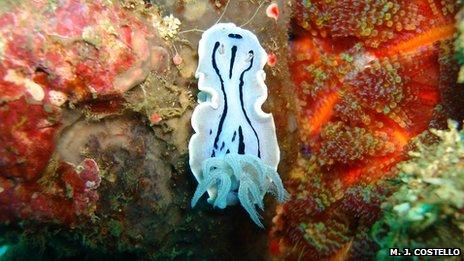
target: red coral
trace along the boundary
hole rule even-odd
[[[98,196],[95,190],[100,182],[97,164],[91,159],[84,160],[78,170],[67,163],[59,163],[60,167],[52,170],[56,175],[48,173],[55,147],[55,141],[60,134],[62,125],[62,106],[68,101],[82,104],[95,113],[119,110],[123,105],[123,93],[143,80],[150,70],[165,70],[167,63],[167,51],[156,44],[159,40],[154,29],[132,14],[127,12],[118,5],[103,1],[68,0],[55,2],[41,0],[23,2],[8,7],[9,9],[0,14],[0,207],[0,222],[19,219],[56,220],[70,223],[78,214],[87,213],[95,206]]]
[[[65,182],[67,189],[72,189],[70,197],[73,199],[74,211],[75,213],[79,214],[88,212],[86,207],[92,206],[92,202],[96,202],[98,199],[98,195],[95,190],[99,187],[101,180],[99,173],[99,169],[97,164],[94,160],[90,159],[86,159],[76,168],[68,164],[63,164],[58,172],[62,173],[61,179]]]
[[[98,195],[96,191],[100,184],[101,180],[96,162],[90,159],[86,159],[77,167],[67,163],[61,163],[57,171],[61,176],[60,180],[49,177],[38,182],[18,182],[4,177],[0,177],[0,221],[9,221],[19,219],[33,219],[41,221],[46,221],[55,220],[68,223],[73,221],[77,215],[91,213],[98,199]]]
[[[284,257],[314,258],[350,256],[350,250],[366,244],[367,238],[356,234],[365,232],[378,216],[381,199],[386,192],[377,185],[378,181],[393,174],[392,167],[404,157],[404,149],[411,139],[425,130],[438,118],[442,118],[436,110],[441,101],[441,89],[447,89],[440,80],[451,71],[449,62],[444,68],[440,64],[452,55],[442,51],[451,47],[449,41],[454,35],[454,2],[420,1],[298,1],[293,26],[290,68],[298,96],[299,108],[299,137],[302,147],[297,166],[293,167],[286,185],[293,196],[290,201],[279,207],[271,234],[272,251]]]
[[[0,106],[0,176],[7,178],[16,178],[23,181],[31,181],[36,180],[47,165],[51,155],[54,150],[54,138],[60,125],[53,121],[53,113],[47,113],[41,105],[37,105],[27,104],[25,97],[10,102],[5,105]]]

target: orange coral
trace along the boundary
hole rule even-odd
[[[278,213],[274,220],[270,246],[273,253],[289,257],[313,258],[351,256],[365,244],[370,244],[366,232],[378,215],[380,202],[386,192],[376,181],[393,174],[392,169],[396,163],[404,158],[404,150],[412,138],[424,131],[440,117],[440,105],[445,82],[443,75],[453,71],[451,62],[442,67],[442,61],[449,60],[451,54],[448,50],[454,33],[454,14],[456,7],[453,1],[416,0],[412,1],[324,1],[298,1],[293,22],[294,30],[291,43],[291,60],[290,67],[298,96],[299,110],[300,141],[303,148],[297,164],[291,171],[287,186],[293,196],[291,200],[278,208]],[[358,255],[370,254],[360,251]]]

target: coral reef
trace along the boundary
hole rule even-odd
[[[82,163],[77,166],[67,163],[60,163],[54,170],[46,171],[47,175],[53,175],[53,172],[60,173],[60,177],[56,179],[43,177],[35,183],[22,183],[16,184],[12,179],[2,179],[0,199],[1,204],[0,207],[1,212],[0,219],[4,221],[9,221],[17,219],[34,219],[40,221],[57,220],[63,222],[72,222],[76,215],[93,213],[96,206],[95,204],[99,197],[96,191],[100,184],[101,179],[97,163],[91,159],[85,159]]]
[[[270,250],[280,258],[316,259],[321,258],[373,258],[376,246],[369,236],[370,227],[381,214],[380,204],[394,187],[383,181],[396,175],[394,166],[408,156],[404,153],[411,147],[411,139],[431,127],[439,128],[446,125],[446,118],[462,118],[456,97],[462,97],[462,92],[456,87],[457,65],[453,60],[454,15],[458,8],[453,1],[297,1],[292,25],[290,69],[298,98],[299,114],[298,118],[300,150],[296,165],[290,172],[285,185],[293,197],[290,201],[278,207],[271,235]]]
[[[85,213],[84,209],[93,209],[98,196],[94,190],[99,186],[98,165],[91,159],[86,159],[72,171],[59,154],[55,153],[56,139],[64,128],[73,121],[66,115],[68,107],[79,107],[88,102],[95,104],[110,97],[120,96],[129,89],[142,81],[150,70],[161,70],[165,65],[163,49],[156,44],[156,35],[149,31],[143,22],[112,3],[76,1],[62,1],[58,4],[52,1],[26,1],[15,4],[7,1],[1,5],[4,11],[0,19],[0,33],[2,41],[0,73],[0,141],[2,145],[0,149],[0,175],[2,206],[9,210],[2,213],[2,222],[20,219],[56,220],[67,223],[80,214]],[[104,110],[117,110],[117,105]],[[81,159],[73,163],[78,165]]]
[[[432,129],[431,133],[439,138],[439,143],[425,144],[418,139],[416,143],[416,149],[410,152],[411,159],[398,165],[399,173],[397,180],[399,189],[383,203],[382,207],[384,212],[382,218],[373,226],[372,233],[381,250],[377,254],[377,258],[383,258],[389,255],[388,248],[397,248],[442,247],[446,248],[455,247],[462,247],[462,243],[464,231],[464,174],[462,176],[464,151],[464,131],[457,129],[457,123],[449,121],[449,130],[438,130]]]
[[[423,132],[431,128],[445,128],[448,117],[462,123],[464,92],[462,86],[456,83],[462,58],[462,37],[454,40],[457,6],[455,1],[402,0],[394,1],[313,1],[139,0],[7,0],[0,3],[0,247],[0,255],[7,260],[33,259],[152,259],[156,260],[238,258],[247,260],[280,259],[373,259],[377,251],[394,244],[436,245],[453,238],[462,231],[462,177],[456,176],[460,163],[462,131],[433,131],[439,138]],[[191,135],[190,121],[196,98],[203,99],[193,75],[198,61],[196,53],[202,32],[218,22],[232,22],[256,34],[268,55],[266,74],[269,96],[262,109],[273,114],[281,152],[278,170],[291,195],[291,200],[278,206],[266,197],[262,223],[270,232],[257,228],[242,208],[217,209],[201,200],[193,210],[189,204],[196,185],[188,166],[188,141]],[[403,242],[394,241],[391,236],[401,233],[391,227],[400,224],[410,232]],[[423,137],[418,145],[411,141],[418,136]],[[411,192],[417,194],[418,201],[412,201]]]
[[[277,57],[274,67],[266,69],[272,94],[265,106],[265,110],[289,109],[276,115],[279,138],[289,136],[296,131],[295,120],[287,120],[292,113],[292,103],[288,101],[289,89],[284,85],[289,76],[286,64],[287,44],[286,26],[290,12],[282,1],[278,1],[280,13],[278,20],[266,17],[264,2],[248,1],[159,1],[123,0],[97,1],[77,0],[51,1],[24,1],[3,1],[0,5],[0,134],[0,209],[0,245],[8,245],[4,259],[37,259],[84,258],[89,259],[137,257],[161,260],[180,258],[209,259],[219,256],[239,255],[250,260],[266,258],[266,232],[256,229],[242,209],[234,208],[218,211],[206,204],[199,203],[193,211],[190,207],[190,198],[194,191],[195,182],[188,168],[187,144],[191,134],[190,120],[197,89],[193,74],[197,64],[196,50],[201,31],[211,26],[219,19],[245,25],[263,40],[263,46]],[[291,158],[294,141],[287,139],[280,145],[285,151],[281,158]],[[202,246],[207,239],[210,243],[208,250]],[[272,211],[268,211],[265,222],[269,222]]]

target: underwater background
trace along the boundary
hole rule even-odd
[[[464,13],[461,1],[449,0],[176,0],[0,0],[0,260],[108,259],[179,260],[388,260],[388,248],[451,247],[464,249],[464,132],[461,127],[464,114],[464,37]],[[265,197],[263,229],[254,224],[241,206],[214,209],[203,197],[194,209],[189,204],[198,183],[190,171],[188,144],[193,131],[190,123],[193,110],[197,104],[198,82],[195,76],[198,60],[198,43],[203,32],[218,22],[231,22],[256,34],[268,57],[265,69],[268,98],[262,109],[273,114],[280,151],[279,174],[291,198],[279,204],[271,197]]]

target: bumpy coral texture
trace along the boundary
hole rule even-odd
[[[464,61],[464,10],[462,7],[461,9],[457,15],[457,22],[456,26],[458,31],[458,36],[455,42],[455,45],[456,57],[461,67],[460,68],[458,79],[458,82],[463,83],[464,81],[464,65],[463,67]],[[458,1],[461,2],[463,1]]]
[[[399,188],[383,205],[384,214],[380,220],[373,226],[372,233],[376,241],[380,246],[380,250],[377,255],[380,260],[388,256],[388,249],[395,247],[399,248],[440,247],[461,247],[464,230],[464,177],[463,173],[464,143],[464,131],[458,131],[456,122],[450,121],[448,131],[432,129],[431,131],[440,141],[431,145],[417,141],[417,148],[409,153],[411,159],[398,165],[400,172],[398,180]]]
[[[299,102],[299,131],[301,148],[297,166],[291,171],[287,184],[292,197],[290,201],[278,207],[271,236],[270,248],[273,253],[282,257],[318,258],[325,257],[366,257],[372,255],[375,244],[368,239],[369,228],[380,215],[380,204],[388,190],[376,181],[394,175],[392,168],[398,162],[405,158],[404,151],[411,139],[431,126],[438,125],[448,112],[440,103],[455,83],[448,79],[456,75],[455,65],[451,62],[452,52],[451,40],[455,31],[453,19],[456,7],[453,1],[300,1],[296,4],[291,47],[292,60],[290,66]]]
[[[75,108],[87,103],[95,104],[110,97],[117,97],[144,79],[150,70],[158,68],[161,54],[154,43],[155,37],[141,20],[108,1],[88,1],[70,0],[66,1],[23,1],[2,3],[0,18],[0,207],[0,221],[10,221],[18,219],[56,220],[70,223],[78,215],[91,213],[98,198],[96,190],[100,183],[98,166],[94,160],[85,158],[79,166],[63,162],[54,152],[55,142],[63,127],[63,112],[66,107]],[[108,105],[105,110],[115,109]]]

